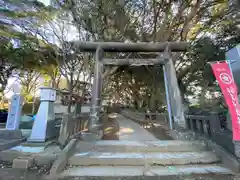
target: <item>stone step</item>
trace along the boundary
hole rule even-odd
[[[77,167],[72,167],[66,170],[60,174],[59,179],[71,179],[73,176],[75,180],[83,178],[87,178],[91,179],[94,177],[99,177],[95,179],[111,179],[111,177],[114,179],[119,178],[126,179],[126,177],[136,179],[132,177],[141,177],[145,176],[144,179],[148,179],[148,177],[161,177],[161,180],[166,176],[168,180],[171,179],[176,179],[170,177],[177,177],[182,180],[182,177],[186,177],[191,179],[190,177],[198,175],[202,177],[208,177],[216,174],[218,178],[223,175],[227,175],[222,178],[225,180],[233,174],[232,171],[220,165],[215,165],[195,165],[173,166],[150,166],[146,167],[142,166],[103,166]],[[201,179],[207,179],[203,178]]]
[[[103,140],[93,143],[81,141],[77,144],[76,151],[79,152],[84,152],[94,150],[96,150],[100,152],[149,152],[189,152],[202,151],[206,150],[206,146],[204,143],[197,141],[188,141],[170,140],[160,141],[162,140],[156,141],[131,141],[123,140],[125,141],[104,140],[106,141]]]
[[[173,152],[169,153],[162,152],[164,153],[155,153],[157,152],[149,153],[142,153],[140,152],[138,153],[106,152],[105,153],[101,152],[91,151],[93,152],[78,153],[69,158],[68,163],[68,164],[73,165],[87,166],[96,165],[109,165],[122,166],[127,165],[131,166],[152,165],[156,164],[159,165],[178,165],[204,163],[212,163],[219,162],[219,158],[212,152],[206,152],[208,151],[200,152],[181,152],[177,153]]]

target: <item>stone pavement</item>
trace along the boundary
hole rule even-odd
[[[158,140],[155,136],[150,133],[138,124],[130,120],[125,118],[124,116],[120,115],[118,115],[117,119],[120,125],[120,130],[119,134],[120,136],[120,140],[137,141],[149,141]]]

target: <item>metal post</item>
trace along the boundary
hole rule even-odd
[[[104,53],[101,47],[98,47],[96,51],[95,57],[96,59],[94,73],[94,80],[92,88],[92,99],[90,111],[90,119],[88,125],[89,132],[94,132],[98,131],[99,115],[100,115],[101,107],[101,97],[102,85],[102,81],[103,65],[101,61],[103,59]]]
[[[226,62],[228,63],[232,76],[234,77],[233,74],[233,72],[231,64],[235,63],[236,61],[227,60]]]
[[[170,128],[172,131],[173,127],[172,114],[170,102],[169,92],[168,87],[168,83],[166,74],[165,65],[163,65],[164,82],[165,88],[165,89],[167,104],[168,111],[169,123]]]

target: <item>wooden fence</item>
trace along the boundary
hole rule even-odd
[[[63,117],[59,134],[58,142],[62,145],[66,145],[69,139],[75,135],[87,130],[87,126],[89,118],[89,114],[83,114],[75,116],[74,116],[71,114],[64,114]]]

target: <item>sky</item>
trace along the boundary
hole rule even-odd
[[[51,4],[51,0],[38,0],[47,6]]]

